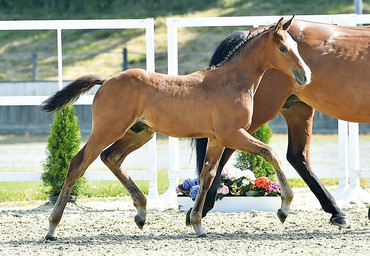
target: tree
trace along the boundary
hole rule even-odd
[[[270,177],[268,178],[272,179],[275,173],[274,169],[270,163],[269,163],[263,158],[257,155],[247,153],[239,151],[237,153],[235,168],[236,167],[242,170],[248,169],[254,172],[256,178],[263,176]],[[270,127],[268,123],[263,124],[256,132],[251,135],[264,143],[268,144],[273,134]]]
[[[48,138],[48,143],[46,151],[47,157],[43,166],[45,171],[42,176],[43,183],[48,189],[47,194],[51,196],[59,195],[65,179],[71,159],[76,155],[80,148],[80,139],[81,137],[80,130],[74,108],[70,105],[69,105],[56,113],[55,116],[54,122],[51,128],[51,132]],[[83,185],[86,181],[83,177],[76,184],[72,191],[72,195],[78,195]]]

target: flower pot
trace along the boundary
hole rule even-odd
[[[217,200],[214,207],[210,212],[246,212],[254,210],[259,211],[272,212],[276,211],[280,208],[281,204],[281,197],[273,196],[258,197],[236,196],[232,196],[228,197],[226,196],[221,200]],[[194,201],[190,197],[186,197],[178,196],[177,198],[180,211],[188,211],[194,205]]]
[[[56,202],[59,196],[60,195],[53,195],[55,196],[50,196],[48,197],[49,199],[50,204],[55,205]],[[70,195],[69,200],[68,198],[68,202],[76,203],[75,202],[77,201],[78,197],[79,196],[74,195]]]

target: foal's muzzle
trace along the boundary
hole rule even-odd
[[[305,86],[311,82],[311,73],[307,74],[307,72],[303,71],[300,72],[295,70],[294,72],[293,70],[293,74],[296,81],[299,86]]]

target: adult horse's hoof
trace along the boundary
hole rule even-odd
[[[330,222],[334,225],[335,225],[341,228],[351,228],[349,219],[345,218],[347,217],[343,215],[339,215],[337,216],[333,216],[330,218]]]
[[[186,216],[186,226],[190,226],[191,225],[190,216],[192,209],[193,208],[190,208],[187,213]]]
[[[284,223],[287,217],[287,213],[286,215],[280,208],[277,213],[278,216],[280,221],[282,222],[280,223]]]
[[[57,239],[58,238],[50,235],[46,235],[45,238],[45,240],[52,241],[56,241]]]
[[[135,216],[135,222],[137,226],[141,229],[143,229],[143,227],[145,224],[145,220],[144,220],[137,216]]]

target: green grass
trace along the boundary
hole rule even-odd
[[[23,201],[42,200],[46,200],[47,196],[44,192],[41,180],[36,182],[0,182],[0,202],[13,201]]]
[[[21,201],[43,200],[47,200],[47,196],[45,193],[46,190],[43,186],[41,181],[36,181],[34,182],[0,182],[0,202]],[[121,197],[129,195],[127,191],[119,181],[87,181],[82,190],[80,197]],[[158,171],[158,190],[160,194],[164,193],[169,187],[169,183],[166,171]],[[135,181],[139,189],[146,195],[148,194],[148,188],[149,186],[148,181]]]
[[[0,182],[0,202],[26,201],[41,200],[47,200],[47,195],[44,193],[45,189],[42,185],[42,181],[37,181],[35,182]],[[128,196],[128,192],[119,181],[88,181],[84,188],[80,197],[119,197]],[[164,193],[168,188],[169,184],[166,171],[159,171],[158,176],[158,190],[160,194]],[[302,188],[307,186],[302,179],[287,179],[292,188]],[[146,195],[148,194],[148,181],[135,181],[140,190]],[[325,186],[338,185],[338,179],[326,179],[321,179],[321,180]],[[370,188],[370,179],[361,179],[361,185],[366,188]]]
[[[288,179],[288,181],[291,187],[294,188],[308,188],[307,184],[302,180],[304,179]],[[339,179],[337,178],[322,178],[324,179],[320,179],[320,180],[324,185],[325,186],[335,186],[339,184]],[[360,179],[360,184],[364,189],[370,188],[370,178],[364,178]]]

